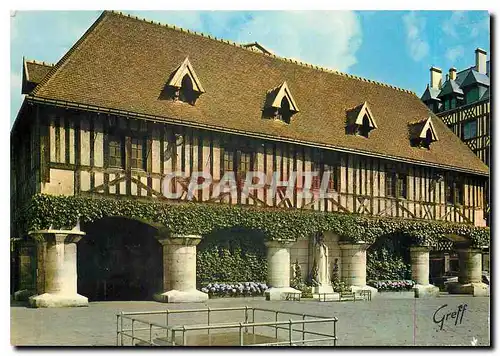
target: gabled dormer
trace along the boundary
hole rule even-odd
[[[421,120],[415,122],[409,123],[410,139],[411,145],[415,147],[430,149],[431,144],[439,140],[438,136],[432,121],[431,117]]]
[[[182,101],[194,105],[199,96],[205,92],[205,91],[188,58],[186,57],[184,61],[171,75],[166,85],[168,96],[175,101]]]
[[[279,86],[267,92],[265,104],[264,103],[263,115],[265,118],[269,118],[278,119],[288,124],[290,123],[291,117],[295,114],[299,112],[298,107],[286,82],[286,81]]]
[[[362,136],[368,138],[370,131],[374,129],[378,128],[376,122],[367,102],[366,101],[362,104],[352,109],[347,110],[346,131],[349,134]]]
[[[452,67],[450,69],[448,77],[441,90],[437,97],[441,100],[443,104],[442,109],[445,111],[456,108],[462,104],[464,97],[464,93],[459,84],[456,80],[456,68]]]

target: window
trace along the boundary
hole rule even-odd
[[[131,151],[130,164],[131,168],[136,169],[141,169],[146,170],[145,166],[146,160],[144,156],[146,152],[145,151],[144,139],[136,138],[131,138]]]
[[[328,177],[329,177],[327,188],[327,192],[336,191],[338,190],[338,186],[339,182],[338,177],[338,167],[328,164],[324,164],[323,171],[324,172],[328,172],[330,173]]]
[[[232,151],[224,150],[224,165],[223,170],[224,168],[224,173],[229,172],[233,172],[234,170],[234,152]]]
[[[236,178],[244,180],[247,172],[252,170],[252,153],[240,150],[225,149],[224,152],[223,165],[224,173],[233,172],[237,174]]]
[[[466,102],[467,104],[470,103],[477,101],[479,98],[479,91],[478,87],[473,87],[466,92]]]
[[[449,99],[445,99],[444,104],[444,111],[449,110],[450,108],[450,101]]]
[[[473,121],[464,122],[462,132],[463,140],[466,140],[477,137],[477,120],[471,120]]]
[[[110,136],[108,141],[108,145],[109,151],[108,150],[109,161],[108,163],[109,167],[124,168],[125,164],[124,163],[124,146],[122,137],[114,136]]]
[[[451,100],[450,108],[452,109],[457,107],[457,99],[454,97],[452,97]]]
[[[396,183],[397,193],[399,198],[407,198],[407,175],[402,173],[398,173],[397,176],[397,185]]]
[[[464,184],[460,179],[451,177],[448,176],[446,182],[446,202],[449,204],[463,204],[464,200]]]
[[[407,198],[407,176],[406,174],[388,170],[386,173],[386,196],[398,198]]]
[[[193,89],[193,83],[191,79],[187,73],[183,78],[181,86],[179,93],[179,100],[190,104],[194,104],[196,97],[195,93]]]
[[[290,109],[290,105],[289,101],[286,96],[284,96],[281,101],[281,106],[279,110],[278,111],[278,118],[286,123],[290,123],[291,116],[293,115],[292,111]]]
[[[368,138],[369,131],[371,130],[369,119],[367,115],[366,114],[363,118],[362,125],[357,126],[357,130],[356,134]]]
[[[251,153],[239,151],[237,151],[238,155],[239,155],[238,164],[238,175],[240,176],[240,180],[242,177],[243,179],[246,177],[246,173],[252,169],[251,166]]]

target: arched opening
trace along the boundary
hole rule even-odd
[[[125,218],[114,217],[112,218],[105,218],[92,223],[82,224],[82,228],[87,234],[78,244],[77,268],[78,272],[78,292],[88,297],[90,301],[117,300],[152,300],[152,295],[162,290],[163,278],[162,245],[154,238],[157,232],[156,228],[142,222]]]
[[[358,127],[358,134],[365,137],[368,137],[369,131],[371,130],[370,123],[369,119],[367,115],[364,115],[362,123],[362,125]]]
[[[235,227],[230,229],[216,230],[205,236],[197,247],[197,287],[201,288],[209,283],[266,282],[267,277],[267,261],[266,256],[267,250],[264,243],[265,237],[262,232],[248,229]]]
[[[186,102],[190,104],[194,104],[196,97],[193,87],[193,83],[189,75],[187,73],[183,78],[182,80],[181,87],[179,95],[179,100]]]
[[[284,96],[281,101],[281,105],[280,112],[279,112],[281,120],[282,120],[287,123],[290,123],[290,118],[291,120],[292,113],[290,109],[290,105],[289,101],[286,96]]]
[[[398,235],[386,235],[378,238],[376,242],[369,247],[367,251],[367,280],[402,280],[411,279],[411,261],[410,252],[411,240],[408,236]]]

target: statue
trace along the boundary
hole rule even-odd
[[[323,234],[319,233],[315,236],[314,247],[314,257],[317,264],[318,271],[317,278],[320,286],[325,286],[330,285],[329,267],[328,258],[328,248],[324,242],[324,238]]]

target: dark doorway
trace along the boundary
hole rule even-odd
[[[163,279],[162,246],[154,237],[157,232],[155,228],[141,222],[124,218],[106,218],[93,223],[85,224],[82,228],[87,234],[78,244],[78,293],[89,298],[89,301],[120,300],[152,300],[153,294],[162,291]]]

